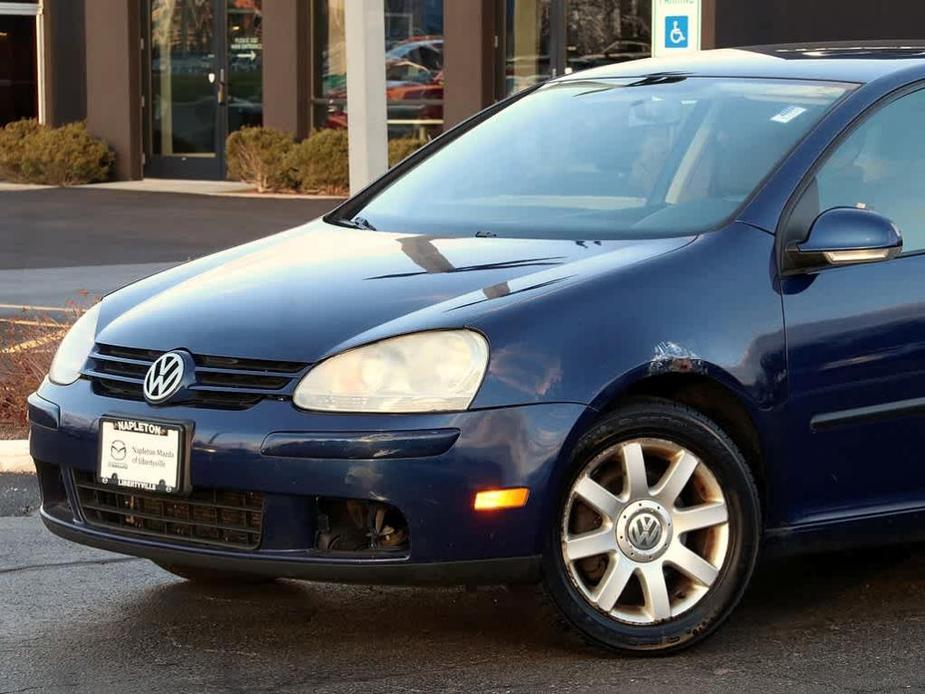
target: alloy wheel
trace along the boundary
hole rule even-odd
[[[561,549],[567,573],[573,585],[592,606],[617,621],[639,625],[657,624],[678,616],[700,602],[717,579],[729,550],[729,516],[723,491],[707,464],[684,446],[663,439],[635,438],[613,445],[593,458],[579,473],[568,494],[561,523]]]

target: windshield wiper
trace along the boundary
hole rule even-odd
[[[338,224],[352,228],[365,230],[376,231],[376,227],[364,218],[359,216],[352,219],[341,219],[335,220]]]

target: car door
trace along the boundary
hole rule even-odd
[[[790,396],[783,434],[790,478],[783,485],[791,522],[832,520],[851,516],[903,511],[925,507],[925,226],[925,90],[908,91],[874,108],[829,151],[795,209],[807,232],[814,215],[835,207],[869,207],[892,220],[903,234],[903,254],[889,261],[828,268],[814,273],[785,277],[781,283],[787,337]]]

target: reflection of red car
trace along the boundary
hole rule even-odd
[[[438,100],[442,102],[444,95],[444,70],[433,72],[422,66],[406,61],[393,61],[386,65],[387,74],[386,91],[389,120],[442,120],[443,114],[442,104],[422,104],[417,102]],[[329,107],[326,128],[347,128],[347,114],[345,110],[346,88],[341,88],[329,93]],[[428,77],[426,82],[414,78]]]
[[[386,78],[387,82],[410,82],[422,84],[430,83],[434,81],[434,75],[430,70],[423,66],[406,60],[388,61],[386,67]]]

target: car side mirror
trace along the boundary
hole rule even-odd
[[[901,254],[903,243],[901,233],[892,221],[879,213],[867,209],[846,207],[827,210],[816,218],[805,241],[791,245],[788,249],[788,257],[793,269],[817,269],[825,267],[877,262],[891,259]]]

